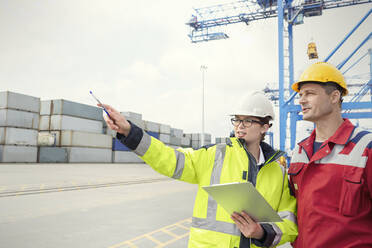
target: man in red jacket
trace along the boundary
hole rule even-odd
[[[304,120],[312,121],[315,125],[315,129],[310,136],[299,143],[294,150],[289,170],[291,188],[297,199],[298,209],[297,215],[299,234],[297,240],[292,244],[296,248],[325,248],[372,247],[372,133],[365,131],[355,126],[347,119],[342,119],[341,110],[342,97],[348,93],[344,77],[338,69],[324,61],[312,65],[302,73],[299,81],[292,85],[293,90],[299,92],[301,106]]]

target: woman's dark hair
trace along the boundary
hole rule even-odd
[[[268,124],[270,128],[273,125],[269,122],[273,119],[269,116],[266,117],[257,117],[261,123],[261,125],[263,125]],[[261,142],[264,141],[266,133],[266,132],[262,134],[261,138]]]

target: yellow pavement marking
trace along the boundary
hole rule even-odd
[[[127,245],[131,248],[136,248],[138,247],[129,241],[127,241],[126,245]]]
[[[40,190],[43,190],[45,188],[45,184],[41,184],[40,186]]]
[[[188,236],[189,232],[185,233],[181,235],[178,235],[168,230],[169,229],[173,227],[180,227],[184,229],[189,230],[190,229],[182,225],[182,223],[191,223],[191,218],[187,218],[189,219],[185,219],[178,222],[164,227],[153,231],[146,234],[141,235],[132,239],[125,241],[122,242],[109,247],[107,248],[116,248],[120,247],[127,246],[134,248],[138,247],[133,243],[142,239],[147,239],[153,241],[155,246],[154,247],[160,248],[172,243],[183,238]],[[162,242],[151,236],[155,234],[160,232],[162,232],[167,234],[172,237],[171,239],[165,242]]]
[[[177,235],[170,231],[165,229],[164,229],[161,231],[175,238],[178,238],[180,236],[178,235]]]
[[[188,230],[189,230],[189,228],[182,225],[178,223],[176,224],[175,225],[183,229]]]
[[[144,234],[146,235],[143,236],[145,237],[157,244],[161,245],[162,243],[162,242],[156,239],[149,235]]]
[[[188,232],[184,234],[179,236],[176,238],[172,240],[170,240],[158,246],[155,246],[158,248],[165,247],[165,246],[174,242],[178,240],[188,236],[189,234]]]
[[[79,185],[78,187],[76,181],[71,181],[72,186],[76,188],[76,189],[80,189]]]
[[[14,195],[17,196],[21,194],[22,194],[23,190],[27,188],[27,185],[22,185],[20,188],[19,192],[18,192]]]

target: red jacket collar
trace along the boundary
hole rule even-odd
[[[344,119],[344,121],[336,131],[329,139],[325,141],[326,143],[330,142],[343,145],[347,143],[353,132],[355,128],[355,127],[348,119]],[[314,140],[315,140],[316,133],[316,129],[314,129],[309,137],[298,143],[298,145],[302,147],[307,153],[308,154],[312,154]]]
[[[331,136],[328,140],[328,142],[331,142],[336,144],[345,145],[349,140],[355,128],[355,127],[348,119],[344,119],[344,121],[341,125],[336,131],[333,136]]]

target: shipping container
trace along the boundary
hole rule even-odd
[[[0,109],[0,127],[17,127],[21,128],[38,129],[39,125],[39,114],[35,113],[17,110],[9,109]]]
[[[40,111],[40,115],[52,115],[52,100],[42,100],[41,103]]]
[[[160,131],[160,124],[158,123],[153,122],[149,121],[144,121],[145,128],[143,128],[147,131],[159,133]]]
[[[201,134],[199,133],[192,133],[191,136],[191,140],[193,141],[197,141],[201,140]]]
[[[68,162],[71,163],[111,163],[112,161],[112,150],[110,149],[96,148],[74,147],[67,147],[68,158]]]
[[[170,136],[170,144],[173,145],[177,146],[181,146],[181,139],[183,138],[178,137]]]
[[[0,109],[12,109],[31,112],[38,113],[39,115],[40,111],[40,98],[8,91],[2,91],[4,92],[0,92]]]
[[[117,135],[116,131],[115,131],[111,129],[106,126],[104,126],[103,129],[103,134],[106,134],[111,136],[112,137],[116,137],[116,133]]]
[[[5,163],[36,163],[37,161],[37,147],[31,146],[24,146],[4,145],[0,145],[0,162]]]
[[[41,163],[66,163],[68,162],[67,155],[67,148],[55,147],[40,147],[38,150],[38,162]]]
[[[192,136],[192,140],[197,141],[199,140],[200,141],[202,140],[202,136],[201,138],[202,134],[200,133],[193,133]],[[211,134],[205,133],[204,134],[204,140],[207,141],[211,142]]]
[[[64,99],[61,99],[57,100],[53,100],[52,103],[52,115],[64,115],[71,116],[88,119],[93,120],[102,121],[103,119],[103,115],[102,117],[103,112],[101,108],[94,106],[84,104],[65,100]]]
[[[111,149],[112,147],[112,137],[108,135],[77,131],[65,130],[66,131],[61,131],[60,138],[60,146],[65,147],[85,147],[100,148],[104,148]]]
[[[40,116],[39,126],[39,130],[42,131],[49,131],[50,129],[50,122],[51,116],[45,115],[44,116]]]
[[[125,115],[125,113],[129,113],[127,112],[121,112],[121,116],[122,114],[126,119],[127,120],[131,122],[142,129],[145,129],[145,124],[143,120],[136,118],[139,116],[135,115],[128,115],[130,116]],[[105,131],[107,130],[106,127],[107,129],[107,125],[104,119],[103,122],[103,126]],[[136,113],[133,113],[133,114],[137,114]],[[139,114],[138,114],[138,115],[143,116]],[[133,112],[129,112],[130,113],[132,113]]]
[[[160,124],[160,133],[165,134],[169,134],[170,136],[171,132],[171,126],[169,125],[164,124]]]
[[[56,134],[48,132],[49,131],[41,131],[43,132],[39,132],[38,135],[37,145],[40,146],[56,146]]]
[[[192,134],[190,133],[185,133],[183,136],[190,139],[191,141],[192,139]]]
[[[50,130],[65,130],[84,131],[93,133],[97,133],[101,134],[103,129],[102,125],[102,121],[93,120],[63,115],[52,115],[51,117],[51,121]]]
[[[182,137],[181,140],[181,146],[186,147],[191,147],[191,139],[188,137]]]
[[[183,137],[183,130],[181,129],[171,128],[171,136],[178,137],[180,138]]]
[[[113,151],[113,163],[144,163],[144,161],[137,156],[134,152],[128,151]]]
[[[61,145],[61,138],[60,140],[61,135],[61,131],[50,131],[51,134],[55,136],[55,143],[57,147],[60,147]]]
[[[168,134],[164,134],[160,133],[159,136],[159,140],[166,144],[170,144],[170,135]]]
[[[8,127],[0,127],[0,145],[10,145],[31,146],[37,146],[37,142],[38,130],[31,129],[27,129]]]
[[[215,138],[216,144],[222,143],[226,144],[227,142],[230,138],[228,137],[217,137]]]
[[[128,111],[126,112],[119,112],[122,114],[126,117],[128,117],[139,120],[142,120],[142,114]]]

